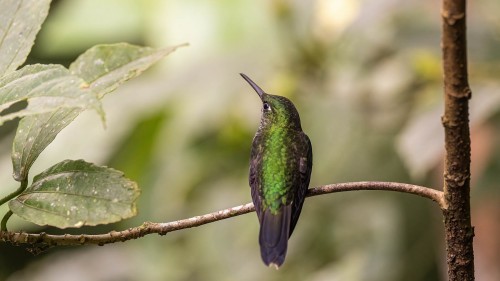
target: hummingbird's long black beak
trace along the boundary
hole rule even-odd
[[[242,73],[239,74],[251,85],[251,86],[257,93],[262,100],[263,97],[266,93],[254,82],[246,75]]]

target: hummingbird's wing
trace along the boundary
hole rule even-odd
[[[262,154],[261,152],[262,148],[260,138],[262,137],[257,133],[254,138],[252,147],[251,152],[250,162],[249,179],[249,184],[251,188],[251,192],[252,200],[260,223],[262,221],[262,217],[261,198],[259,192],[261,183],[260,182],[259,171],[261,171],[262,159]]]
[[[300,215],[303,204],[309,185],[312,168],[313,155],[312,154],[312,146],[309,138],[304,132],[303,135],[305,142],[302,148],[302,153],[299,154],[302,155],[299,160],[299,174],[300,180],[298,188],[295,191],[292,204],[292,212],[291,217],[290,230],[289,235],[292,234],[297,222]]]

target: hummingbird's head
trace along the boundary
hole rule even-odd
[[[297,110],[292,102],[288,98],[280,96],[268,94],[263,91],[256,83],[252,81],[249,77],[242,73],[239,74],[252,86],[252,88],[256,91],[260,98],[263,104],[262,108],[261,127],[265,127],[274,125],[277,126],[287,127],[292,129],[301,130],[300,118]]]

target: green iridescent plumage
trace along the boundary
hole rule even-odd
[[[245,74],[240,75],[252,86],[262,100],[263,105],[261,122],[252,144],[249,181],[252,197],[261,226],[259,236],[259,240],[262,258],[265,264],[274,266],[278,268],[284,261],[287,249],[287,240],[292,233],[298,220],[308,187],[312,166],[312,150],[310,141],[306,134],[302,132],[299,114],[291,101],[284,97],[267,94],[249,78]]]

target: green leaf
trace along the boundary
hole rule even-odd
[[[112,91],[125,81],[136,76],[163,57],[175,50],[178,46],[157,50],[149,48],[135,46],[123,43],[108,45],[99,45],[90,49],[83,54],[71,65],[70,70],[72,74],[81,77],[89,88],[101,98],[106,94]],[[20,122],[13,144],[12,159],[15,179],[19,181],[26,179],[29,170],[42,151],[54,140],[58,133],[74,120],[83,110],[79,108],[59,108],[52,112],[23,117]]]
[[[13,104],[20,101],[28,100],[28,106],[24,109],[15,112],[0,116],[0,125],[7,121],[15,118],[44,113],[51,112],[59,108],[93,108],[103,115],[100,103],[95,94],[90,90],[85,82],[79,78],[70,74],[68,70],[62,66],[58,65],[29,65],[18,70],[8,74],[0,78],[0,111],[7,109]]]
[[[76,227],[87,225],[91,226],[116,222],[136,215],[135,201],[140,193],[136,183],[124,177],[122,172],[106,167],[97,166],[82,160],[65,160],[48,169],[35,177],[32,185],[16,198],[9,202],[9,207],[12,212],[24,219],[39,225],[49,225],[61,228]]]
[[[0,76],[15,70],[24,62],[31,49],[37,34],[48,13],[51,0],[20,0],[16,1],[8,0],[0,0]]]
[[[136,46],[125,43],[112,44],[98,45],[91,48],[77,58],[70,66],[71,73],[80,77],[89,84],[89,88],[98,94],[100,99],[106,94],[116,89],[122,83],[132,78],[137,76],[159,60],[183,45],[176,46],[162,49],[156,49]]]
[[[15,179],[19,181],[26,179],[29,169],[38,156],[63,128],[67,126],[81,111],[87,108],[94,108],[103,116],[100,102],[93,91],[88,88],[88,84],[81,79],[70,74],[69,70],[59,65],[29,65],[0,78],[0,110],[4,110],[14,103],[24,100],[28,100],[28,107],[24,109],[6,115],[0,116],[0,123],[18,117],[24,117],[19,124],[13,144],[12,159]]]
[[[74,120],[84,109],[78,108],[60,108],[55,111],[48,113],[25,117],[21,119],[13,143],[12,152],[13,176],[16,181],[21,181],[27,178],[29,170],[42,151],[54,140],[58,133]]]

